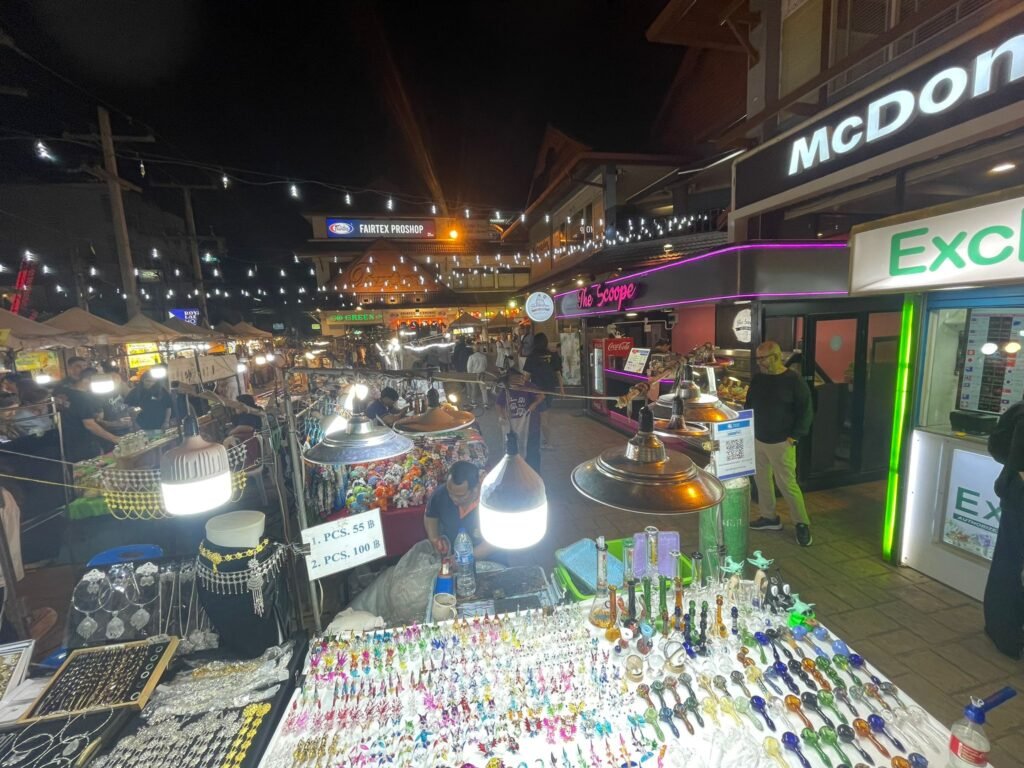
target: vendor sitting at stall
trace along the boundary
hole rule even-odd
[[[466,461],[458,461],[450,466],[445,484],[436,487],[427,501],[424,517],[424,526],[429,540],[439,554],[447,555],[460,529],[464,528],[474,541],[474,557],[478,561],[494,554],[495,548],[483,540],[480,530],[478,507],[480,490],[481,470],[473,463]]]
[[[128,395],[125,399],[125,405],[141,408],[136,417],[136,422],[139,428],[145,430],[160,430],[165,429],[169,426],[172,412],[172,400],[165,388],[147,371],[142,377],[141,382]]]
[[[395,407],[399,399],[399,394],[393,387],[384,387],[380,392],[379,397],[368,405],[365,410],[365,416],[372,420],[376,420],[388,426],[392,425],[404,415],[404,411],[395,410]]]

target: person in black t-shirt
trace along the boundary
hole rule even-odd
[[[384,424],[390,426],[403,416],[404,412],[396,412],[395,407],[399,398],[399,393],[391,387],[384,387],[380,392],[380,396],[366,407],[364,415],[374,421],[379,420]]]
[[[745,408],[754,410],[756,482],[761,517],[749,524],[754,530],[781,530],[782,526],[775,507],[775,482],[788,504],[800,546],[811,546],[812,539],[803,495],[796,478],[796,443],[810,432],[813,415],[810,391],[800,375],[783,364],[781,348],[775,341],[764,341],[755,352],[759,373],[755,374],[749,386]]]
[[[65,455],[68,460],[74,462],[96,457],[105,451],[111,445],[119,442],[119,438],[106,430],[98,423],[98,418],[102,411],[102,403],[90,392],[91,378],[98,372],[93,368],[85,368],[73,386],[63,392],[68,407],[62,411],[62,425]]]
[[[529,376],[530,383],[538,389],[550,392],[556,389],[564,396],[564,387],[561,374],[562,362],[560,355],[550,350],[547,335],[539,332],[533,338],[533,349],[526,358],[524,370]],[[539,408],[540,415],[541,445],[545,450],[555,450],[549,439],[549,418],[548,413],[554,396],[548,393]]]
[[[143,376],[140,384],[133,389],[125,399],[125,405],[141,408],[136,417],[136,422],[139,428],[145,430],[160,430],[169,427],[172,410],[172,401],[170,395],[147,370]]]

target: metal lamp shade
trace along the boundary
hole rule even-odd
[[[412,441],[388,428],[377,426],[363,415],[353,415],[345,429],[325,436],[321,442],[305,453],[304,460],[314,464],[332,465],[345,464],[355,464],[386,459],[406,453],[413,448]]]
[[[180,445],[169,450],[162,456],[160,466],[160,482],[164,508],[168,514],[178,516],[199,514],[216,509],[229,501],[232,493],[231,471],[226,448],[220,444],[208,442],[197,434],[189,434],[189,425],[186,421],[186,436]]]
[[[649,408],[641,408],[639,431],[623,448],[613,448],[577,466],[572,473],[573,486],[583,495],[607,506],[627,511],[650,514],[680,514],[696,512],[718,505],[724,496],[724,488],[719,480],[696,466],[690,459],[680,454],[669,454],[660,439],[653,434],[653,417]]]
[[[717,396],[708,394],[684,403],[684,417],[688,422],[701,423],[715,423],[738,419],[738,413],[721,402]]]
[[[521,549],[534,545],[544,537],[547,525],[548,507],[545,486],[542,478],[519,456],[516,434],[510,433],[507,437],[506,456],[482,479],[479,504],[480,531],[484,539],[496,547],[504,549]]]
[[[422,436],[445,433],[459,430],[472,424],[475,420],[475,416],[470,412],[439,406],[430,409],[424,414],[406,417],[397,421],[394,425],[394,430],[401,434],[413,436]]]

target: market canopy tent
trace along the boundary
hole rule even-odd
[[[236,327],[224,321],[222,321],[214,326],[214,330],[224,335],[236,338],[243,335]]]
[[[0,330],[9,330],[6,341],[0,345],[10,349],[34,349],[50,347],[71,347],[82,345],[85,340],[83,336],[77,336],[7,311],[0,308]]]
[[[140,313],[137,314],[124,324],[123,328],[149,334],[149,341],[156,342],[167,342],[179,340],[183,335],[179,332],[171,329],[159,323]]]
[[[182,340],[213,342],[222,342],[224,339],[222,334],[200,325],[191,324],[176,317],[172,317],[163,323],[166,328],[177,332]]]
[[[84,337],[86,344],[100,345],[147,342],[153,341],[150,334],[121,326],[92,314],[78,307],[73,307],[47,321],[45,325]]]
[[[252,337],[264,339],[269,339],[273,338],[273,334],[258,328],[245,321],[234,324],[234,328],[238,331]]]
[[[478,327],[483,327],[483,322],[479,319],[467,313],[463,312],[447,327],[449,331],[454,329]]]

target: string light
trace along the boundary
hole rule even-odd
[[[46,161],[55,162],[57,158],[52,153],[46,143],[40,140],[37,140],[34,145],[35,152],[38,158]]]
[[[388,211],[393,211],[394,207],[394,203],[392,198],[390,196],[387,200],[386,206]]]
[[[146,167],[144,162],[140,157],[139,164],[139,172],[141,177],[145,179],[146,173]]]
[[[347,206],[351,206],[352,204],[352,199],[350,193],[346,192],[344,196],[344,201]]]
[[[470,218],[470,209],[468,208],[466,208],[464,212],[465,214],[465,218],[468,219]]]
[[[294,199],[298,199],[300,197],[298,188],[296,184],[292,183],[289,186],[289,192],[290,196]]]

